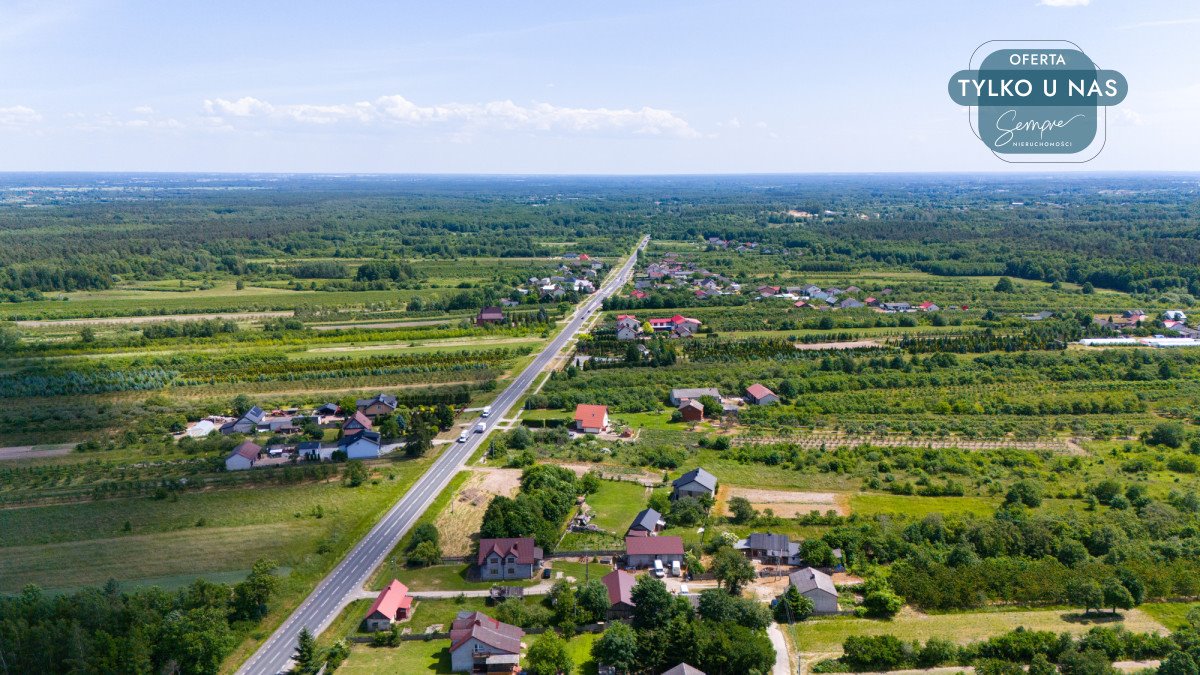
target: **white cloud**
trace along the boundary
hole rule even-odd
[[[155,113],[155,109],[153,107],[145,105],[140,105],[142,106],[137,106],[131,109],[132,112],[141,115],[151,115]]]
[[[1039,4],[1044,6],[1057,7],[1071,7],[1088,6],[1091,0],[1040,0]]]
[[[41,121],[42,116],[33,109],[25,106],[17,106],[8,107],[0,107],[0,126],[23,126]]]
[[[691,138],[700,136],[687,122],[670,111],[648,107],[637,109],[579,108],[558,106],[546,103],[523,105],[507,100],[478,103],[452,103],[436,105],[419,105],[400,95],[382,96],[373,102],[364,101],[346,104],[274,104],[252,97],[230,100],[218,98],[204,101],[204,112],[215,118],[259,118],[325,125],[346,122],[367,124],[436,125],[456,125],[467,130],[484,127],[544,132],[587,133],[629,133]]]

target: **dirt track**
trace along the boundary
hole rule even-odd
[[[192,321],[212,319],[227,319],[244,320],[294,316],[294,312],[290,310],[262,312],[195,314],[111,317],[53,320],[20,320],[15,322],[19,327],[38,328],[61,326],[65,326],[105,324],[128,324],[149,323],[169,321]]]

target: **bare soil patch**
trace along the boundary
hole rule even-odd
[[[861,348],[877,348],[883,346],[880,342],[870,339],[835,342],[803,343],[796,343],[795,348],[799,350],[839,350]]]
[[[721,486],[718,501],[722,508],[726,506],[729,498],[736,496],[746,498],[758,510],[769,508],[778,516],[788,518],[816,511],[823,513],[833,509],[840,515],[849,515],[849,495],[841,493],[825,492],[810,492],[771,490],[740,487]]]
[[[473,536],[479,531],[485,512],[493,497],[502,495],[510,497],[518,493],[521,471],[516,469],[489,469],[472,469],[472,474],[444,510],[438,514],[435,523],[440,535],[443,554],[449,556],[469,555],[472,550]]]

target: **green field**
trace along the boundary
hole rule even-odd
[[[1148,613],[1134,609],[1116,617],[1106,614],[1085,615],[1074,610],[1024,610],[926,615],[905,609],[891,622],[850,617],[816,618],[790,626],[790,632],[797,651],[804,654],[825,656],[840,652],[844,638],[853,635],[893,635],[904,641],[918,640],[924,641],[932,637],[940,637],[964,644],[1021,627],[1029,629],[1080,634],[1097,625],[1121,625],[1134,632],[1163,632],[1163,626]]]
[[[592,521],[596,526],[617,536],[622,537],[634,518],[646,505],[649,494],[647,488],[639,484],[631,482],[602,480],[600,484],[600,489],[595,493],[587,496],[586,502],[593,510],[595,515]]]
[[[1154,619],[1171,630],[1178,630],[1188,625],[1186,618],[1189,611],[1200,607],[1200,603],[1189,603],[1185,602],[1179,603],[1146,603],[1139,606],[1139,610],[1149,615]]]

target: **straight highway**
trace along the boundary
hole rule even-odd
[[[637,255],[649,241],[649,236],[643,238],[625,263],[594,293],[578,306],[563,328],[491,404],[490,420],[476,419],[466,428],[473,429],[480,421],[488,425],[483,433],[471,433],[466,441],[454,443],[441,453],[426,472],[327,576],[237,672],[244,675],[276,675],[289,669],[301,628],[307,628],[315,636],[320,634],[346,605],[355,598],[371,574],[383,561],[431,503],[486,439],[495,420],[505,417],[547,367],[602,305],[603,301],[617,291],[628,281],[636,263]]]

